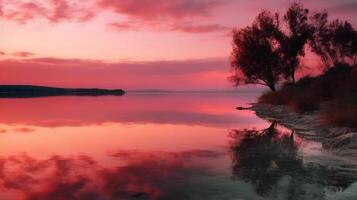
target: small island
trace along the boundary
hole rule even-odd
[[[0,85],[0,98],[25,98],[36,97],[59,96],[98,96],[109,95],[120,96],[125,94],[125,91],[121,89],[116,89],[112,90],[95,88],[67,88],[49,87],[45,86],[23,85]]]

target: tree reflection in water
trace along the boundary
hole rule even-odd
[[[279,130],[276,122],[272,122],[268,128],[261,130],[252,129],[234,130],[230,133],[231,140],[230,147],[232,158],[232,172],[235,179],[246,181],[251,183],[258,194],[265,197],[269,197],[275,199],[325,199],[326,191],[334,191],[344,189],[354,182],[353,178],[350,174],[337,169],[315,163],[304,163],[303,159],[299,154],[298,150],[299,144],[294,141],[294,131],[286,132]]]

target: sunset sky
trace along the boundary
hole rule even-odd
[[[252,0],[248,1],[232,0],[0,0],[0,84],[27,84],[72,87],[93,87],[135,89],[146,88],[153,88],[183,90],[198,89],[230,89],[233,85],[226,80],[229,75],[229,57],[231,49],[231,29],[249,26],[256,15],[263,9],[282,12],[293,2],[281,0],[262,1]],[[357,0],[330,0],[308,1],[300,1],[312,12],[326,9],[330,15],[330,19],[338,18],[349,21],[356,27],[357,21]],[[317,63],[311,55],[304,63]]]

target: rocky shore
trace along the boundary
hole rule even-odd
[[[308,139],[321,141],[325,149],[328,149],[344,155],[357,156],[357,131],[351,128],[345,127],[335,127],[322,123],[320,118],[319,111],[314,112],[305,114],[301,114],[291,111],[287,106],[281,105],[272,105],[268,104],[254,103],[250,109],[256,112],[256,115],[261,118],[272,121],[275,121],[284,126],[290,129],[295,130],[296,133]]]

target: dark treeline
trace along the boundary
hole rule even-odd
[[[47,87],[43,86],[23,85],[0,85],[0,98],[24,98],[37,97],[60,96],[94,96],[113,95],[120,96],[125,94],[125,91],[120,89],[112,90],[93,88],[67,88]]]
[[[231,79],[236,85],[247,84],[260,84],[269,87],[272,91],[276,91],[276,84],[284,80],[294,84],[296,79],[295,76],[297,69],[301,68],[300,59],[305,56],[305,50],[308,45],[313,52],[319,56],[323,62],[325,70],[329,69],[340,64],[356,65],[357,59],[357,32],[349,22],[336,19],[329,22],[328,15],[326,11],[315,13],[311,13],[299,3],[293,3],[282,17],[279,13],[274,13],[267,11],[263,11],[257,16],[252,25],[241,29],[237,29],[233,31],[233,49],[231,59],[231,64],[233,72]]]

